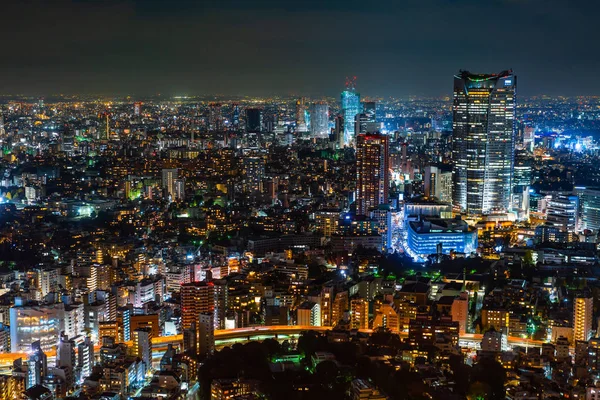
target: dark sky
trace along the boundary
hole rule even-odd
[[[452,75],[462,68],[476,72],[498,72],[511,67],[519,77],[519,95],[600,95],[600,0],[279,0],[217,0],[213,1],[155,0],[103,1],[81,0],[3,0],[1,13],[2,57],[0,64],[0,93],[46,95],[54,93],[153,94],[211,94],[244,95],[294,94],[338,96],[347,75],[357,75],[359,92],[370,96],[449,95],[452,89]]]

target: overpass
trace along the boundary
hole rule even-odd
[[[240,328],[225,330],[215,330],[214,334],[215,342],[215,347],[218,349],[238,343],[246,343],[250,341],[260,341],[268,339],[285,340],[295,340],[299,337],[301,332],[310,330],[320,332],[326,332],[333,329],[330,327],[308,326],[282,326],[263,326]],[[170,344],[176,347],[180,347],[183,342],[183,334],[167,336],[152,338],[153,350],[153,359],[159,359]],[[537,340],[527,339],[515,336],[509,336],[508,340],[509,345],[525,347],[540,347],[546,342]],[[0,368],[8,368],[18,358],[27,359],[27,353],[5,353],[0,355]],[[481,342],[483,334],[467,334],[460,337],[459,343],[472,347],[477,347]],[[55,349],[45,352],[48,358],[51,359],[57,355]],[[373,332],[370,328],[358,331],[364,333],[369,334]],[[99,352],[101,345],[95,345],[95,352]],[[402,337],[408,337],[407,333],[403,332],[399,334]],[[130,346],[134,343],[130,341],[125,343]]]

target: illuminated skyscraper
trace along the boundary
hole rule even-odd
[[[211,282],[191,282],[181,286],[182,320],[181,325],[182,329],[189,329],[194,322],[197,330],[200,325],[200,313],[205,312],[214,313],[215,307],[215,303],[214,284]]]
[[[357,137],[356,163],[357,169],[356,210],[357,215],[368,215],[370,210],[388,202],[389,178],[389,140],[387,136],[376,134],[362,134]]]
[[[311,108],[310,117],[310,128],[312,137],[323,138],[327,137],[329,133],[329,109],[327,103],[321,102],[319,103],[314,103]]]
[[[592,297],[584,295],[575,297],[573,307],[573,341],[586,341],[590,339],[592,331],[593,301]]]
[[[440,202],[448,204],[452,203],[452,174],[450,170],[446,171],[436,166],[426,166],[424,174],[424,192],[426,197],[436,197]]]
[[[26,389],[36,385],[40,385],[42,383],[42,379],[48,374],[47,367],[47,358],[41,347],[40,341],[36,341],[31,344],[31,350],[27,361],[28,367],[27,380],[26,385]]]
[[[374,133],[378,131],[376,120],[376,102],[363,102],[362,104],[363,112],[355,116],[355,134]]]
[[[147,368],[150,368],[152,364],[152,328],[138,328],[133,331],[133,354],[141,359],[146,364]]]
[[[308,123],[306,114],[307,110],[306,102],[304,97],[301,98],[296,101],[296,128],[298,132],[306,132]]]
[[[515,140],[516,76],[510,71],[505,71],[498,74],[473,74],[467,71],[461,71],[454,80],[453,124],[454,196],[454,204],[469,214],[485,214],[494,211],[508,211],[510,207]]]
[[[515,152],[514,172],[512,182],[513,187],[511,208],[516,213],[519,220],[525,220],[529,219],[529,205],[530,201],[529,192],[531,184],[532,163],[532,159],[526,151],[523,150]]]
[[[162,187],[172,199],[176,199],[176,192],[175,183],[178,178],[178,169],[162,169]]]
[[[355,116],[361,112],[360,94],[356,92],[355,85],[355,77],[351,80],[346,80],[346,90],[341,93],[341,107],[344,120],[344,144],[348,146],[354,144],[355,128]]]
[[[142,103],[140,102],[135,102],[134,105],[134,114],[135,116],[139,116],[141,113],[141,109]]]

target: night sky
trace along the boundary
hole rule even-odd
[[[592,0],[300,0],[135,1],[4,0],[1,5],[2,59],[0,63],[0,94],[130,94],[135,95],[162,94],[286,95],[293,94],[339,96],[346,76],[357,75],[359,92],[373,96],[442,96],[451,94],[453,74],[462,68],[477,72],[499,72],[510,67],[519,75],[519,95],[600,95],[600,2]]]

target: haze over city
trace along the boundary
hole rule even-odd
[[[158,93],[169,95],[287,95],[334,96],[343,84],[344,76],[357,76],[363,93],[370,96],[449,96],[452,90],[447,78],[460,69],[483,72],[512,68],[523,77],[519,95],[597,95],[600,91],[600,84],[596,78],[600,60],[595,40],[600,34],[597,20],[600,5],[594,1],[530,0],[421,0],[368,2],[355,0],[301,1],[272,0],[170,1],[141,0],[121,1],[11,1],[3,1],[3,15],[7,16],[0,29],[4,38],[0,93],[42,95],[56,94],[151,95]]]

